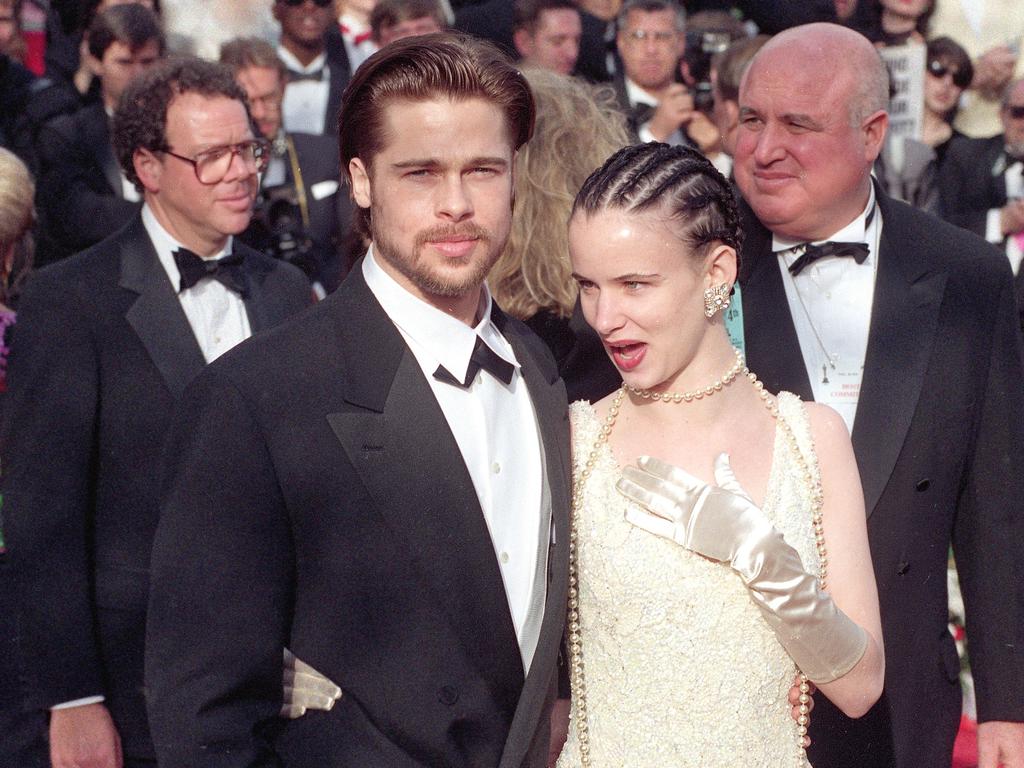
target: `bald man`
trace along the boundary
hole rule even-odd
[[[1007,260],[982,240],[889,198],[871,181],[870,171],[886,134],[888,79],[877,53],[864,38],[840,26],[814,23],[779,34],[759,51],[742,80],[734,175],[748,205],[741,304],[749,365],[772,391],[788,390],[835,407],[850,428],[865,492],[870,542],[881,604],[886,656],[886,694],[863,720],[851,721],[821,699],[814,718],[812,762],[818,768],[854,767],[948,768],[961,710],[958,657],[947,627],[947,557],[953,546],[966,606],[971,662],[978,694],[980,768],[1024,767],[1024,516],[1024,372],[1011,275]]]

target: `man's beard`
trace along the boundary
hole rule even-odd
[[[411,253],[403,253],[399,247],[390,241],[385,233],[375,225],[375,219],[371,216],[371,232],[375,253],[398,271],[426,295],[458,299],[481,286],[503,247],[495,247],[493,234],[473,223],[457,225],[440,225],[418,232],[414,240]],[[447,278],[441,270],[434,270],[433,264],[421,257],[422,252],[429,242],[455,236],[467,236],[477,239],[477,246],[467,259],[473,259],[472,268],[456,277]],[[483,249],[485,255],[481,257],[478,249]]]

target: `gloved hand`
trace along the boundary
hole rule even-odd
[[[718,486],[710,486],[674,466],[652,457],[640,457],[637,467],[626,467],[617,486],[619,491],[644,509],[632,507],[625,512],[627,521],[651,533],[673,541],[694,552],[732,566],[747,587],[752,598],[785,649],[808,678],[818,684],[831,682],[847,673],[862,658],[867,646],[867,632],[840,611],[829,595],[818,587],[817,579],[805,570],[799,555],[743,490],[732,472],[726,453],[715,459],[715,476]]]
[[[342,696],[342,689],[307,664],[301,661],[285,647],[284,654],[282,717],[293,719],[300,717],[309,709],[329,711]]]

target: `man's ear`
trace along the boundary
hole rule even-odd
[[[102,61],[91,54],[85,46],[83,52],[84,61],[94,78],[101,79],[104,75],[104,71]]]
[[[866,119],[863,124],[862,129],[864,135],[866,159],[872,164],[882,150],[889,123],[888,113],[883,110],[878,110]]]
[[[360,158],[355,157],[350,160],[348,169],[351,181],[352,196],[357,205],[361,208],[370,208],[372,202],[371,187],[368,170]]]
[[[155,155],[147,149],[140,148],[135,150],[132,160],[135,171],[145,190],[154,193],[159,192],[161,184],[163,165]]]
[[[533,41],[531,35],[524,29],[521,28],[514,31],[513,36],[513,40],[515,47],[520,55],[524,58],[528,58],[533,52]]]

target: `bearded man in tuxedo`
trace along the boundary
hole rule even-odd
[[[368,59],[355,74],[344,96],[340,130],[341,163],[373,245],[337,290],[299,320],[226,356],[195,382],[169,439],[160,526],[155,540],[146,669],[151,719],[161,765],[202,768],[272,764],[315,767],[412,768],[422,765],[544,767],[548,753],[548,715],[557,692],[556,660],[565,622],[568,572],[568,427],[565,391],[554,362],[540,340],[494,305],[483,279],[504,247],[511,226],[514,156],[532,132],[534,105],[526,80],[495,48],[471,38],[437,34],[397,40]],[[324,704],[282,720],[282,657],[290,658],[289,671],[312,668],[338,686]]]

